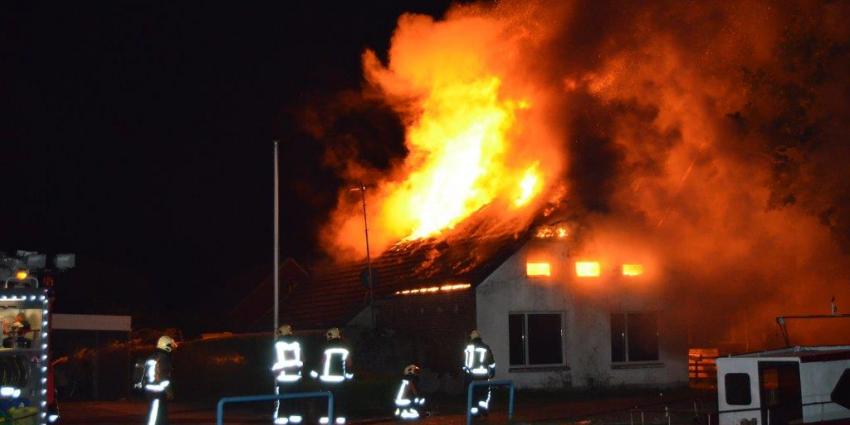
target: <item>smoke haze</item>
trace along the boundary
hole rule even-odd
[[[386,60],[380,52],[364,51],[364,89],[348,100],[393,112],[404,127],[404,136],[384,137],[386,161],[378,166],[356,158],[360,149],[375,151],[374,142],[354,137],[328,151],[333,167],[344,179],[370,182],[370,228],[378,252],[410,234],[417,224],[405,222],[395,199],[417,181],[415,177],[438,149],[424,149],[412,138],[433,112],[427,102],[445,82],[475,83],[491,77],[499,80],[492,97],[465,106],[471,110],[480,105],[505,107],[504,141],[480,181],[494,182],[496,195],[472,206],[465,217],[484,211],[500,231],[522,231],[545,204],[554,202],[578,215],[586,228],[580,243],[595,255],[636,256],[663,273],[675,295],[674,304],[690,321],[747,317],[748,327],[769,329],[776,314],[828,313],[831,296],[850,312],[850,145],[850,108],[845,104],[850,95],[850,4],[839,2],[660,2],[652,3],[536,1],[456,5],[441,19],[418,15],[401,15]],[[323,234],[324,245],[336,258],[352,258],[362,251],[362,218],[357,197],[344,190]],[[509,190],[515,176],[537,161],[543,181],[528,208],[511,208]],[[694,306],[699,306],[699,319],[693,316]],[[453,209],[445,200],[439,207]],[[732,324],[724,332],[737,332]]]

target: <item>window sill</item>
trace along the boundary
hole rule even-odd
[[[612,369],[634,369],[657,368],[664,368],[665,364],[661,362],[653,361],[648,362],[632,362],[612,363],[611,366]]]
[[[513,366],[509,368],[508,373],[529,373],[540,372],[563,371],[568,371],[570,370],[569,366],[563,365],[552,365],[548,366]]]

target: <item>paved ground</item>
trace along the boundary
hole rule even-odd
[[[668,394],[646,392],[634,394],[594,395],[576,393],[568,394],[535,394],[521,393],[517,396],[515,422],[544,424],[623,425],[709,424],[706,413],[715,409],[709,394],[689,391],[680,391]],[[118,401],[114,402],[67,402],[61,404],[62,423],[67,425],[90,424],[143,424],[147,406],[143,401]],[[172,403],[169,410],[170,422],[176,424],[215,424],[214,404],[196,404]],[[465,423],[462,400],[436,400],[432,408],[434,415],[418,421],[418,425],[461,425]],[[254,406],[240,407],[232,406],[226,410],[225,423],[232,425],[269,423],[267,406]],[[507,423],[505,395],[495,400],[494,412],[487,419],[477,420],[477,424],[497,425]],[[377,414],[354,419],[354,423],[374,425],[395,423],[388,415]],[[716,416],[709,423],[716,423]]]

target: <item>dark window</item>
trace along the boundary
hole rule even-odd
[[[628,350],[628,361],[649,361],[658,360],[658,323],[656,313],[653,312],[649,313],[630,313],[627,318]]]
[[[622,362],[655,361],[659,359],[658,344],[658,321],[656,312],[643,312],[641,313],[616,313],[611,315],[611,356],[612,362]]]
[[[611,362],[626,362],[626,331],[625,314],[611,314]]]
[[[544,364],[559,364],[563,363],[562,355],[561,324],[561,314],[529,314],[527,317],[529,364],[535,365]]]
[[[726,392],[726,403],[730,405],[751,405],[750,376],[745,373],[729,373],[724,376],[724,380]]]
[[[526,338],[525,333],[525,314],[513,314],[509,316],[509,349],[510,365],[525,365],[525,342]]]
[[[509,315],[509,338],[510,366],[543,365],[559,365],[564,364],[563,353],[562,324],[562,313],[519,313]]]

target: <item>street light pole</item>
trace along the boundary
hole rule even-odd
[[[367,187],[365,184],[361,183],[358,187],[352,188],[351,191],[360,191],[364,222],[364,229],[366,246],[367,268],[367,275],[369,294],[369,304],[372,328],[374,329],[376,324],[375,321],[374,300],[373,293],[373,275],[370,252],[368,225],[366,203],[366,195]]]
[[[273,144],[274,146],[274,196],[273,194],[274,202],[274,250],[273,259],[274,263],[273,272],[273,288],[274,286],[273,303],[273,339],[276,339],[277,330],[279,326],[279,260],[279,177],[278,142],[276,139]]]

